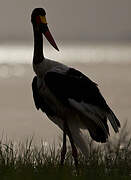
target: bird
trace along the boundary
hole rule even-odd
[[[80,71],[74,68],[56,61],[48,59],[44,56],[43,49],[43,35],[56,50],[59,51],[58,47],[48,27],[45,10],[42,8],[35,8],[32,12],[31,17],[31,21],[33,28],[34,42],[33,65],[33,69],[36,75],[33,79],[32,84],[33,97],[35,106],[37,110],[41,109],[40,110],[47,115],[47,117],[59,127],[63,132],[63,139],[61,153],[61,160],[60,162],[63,166],[67,150],[66,143],[66,137],[68,136],[71,145],[72,151],[72,155],[74,159],[75,166],[78,167],[78,152],[77,147],[82,152],[85,157],[88,157],[87,150],[87,140],[83,134],[81,130],[87,131],[92,139],[97,142],[102,143],[107,142],[109,136],[110,136],[108,124],[108,120],[110,122],[116,134],[119,132],[120,122],[105,100],[100,91],[97,84]]]

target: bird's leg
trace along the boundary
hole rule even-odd
[[[72,155],[74,159],[75,163],[76,170],[78,167],[78,157],[77,150],[72,137],[70,130],[67,124],[67,122],[65,122],[65,124],[66,132],[69,138],[71,144],[72,150]]]
[[[64,127],[63,132],[63,145],[61,153],[61,165],[65,164],[64,163],[66,152],[66,131]]]

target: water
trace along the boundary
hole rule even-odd
[[[65,63],[78,63],[76,62],[85,63],[89,63],[87,62],[96,63],[102,62],[107,63],[130,63],[131,61],[131,43],[116,43],[102,44],[104,43],[99,44],[93,43],[95,44],[81,43],[78,43],[74,44],[66,44],[59,46],[60,52],[55,51],[52,47],[45,46],[44,50],[46,57]],[[20,64],[31,64],[32,62],[33,50],[33,46],[28,44],[29,45],[24,44],[26,45],[14,44],[16,45],[0,45],[0,64],[6,63],[9,64],[17,63]]]

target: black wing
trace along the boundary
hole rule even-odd
[[[47,72],[45,79],[46,84],[53,93],[64,103],[68,103],[68,99],[70,98],[75,100],[78,102],[84,101],[85,102],[93,105],[98,106],[104,109],[107,109],[108,107],[97,86],[97,84],[92,81],[87,77],[79,71],[72,68],[65,72],[67,73],[51,72]]]
[[[93,105],[98,108],[105,112],[105,116],[107,116],[111,123],[113,127],[115,132],[118,132],[118,127],[120,127],[120,125],[119,121],[114,114],[107,104],[100,92],[97,86],[97,84],[92,81],[87,77],[79,71],[72,68],[71,68],[66,71],[61,71],[53,70],[46,73],[45,78],[45,82],[48,87],[56,97],[66,105],[69,104],[69,99],[72,99],[78,103],[85,102],[83,103]],[[104,119],[107,119],[104,116],[103,120],[101,121],[105,121],[102,123],[106,123],[106,121]]]
[[[40,98],[38,89],[37,84],[37,79],[36,75],[33,79],[32,84],[32,89],[34,101],[35,105],[37,109],[38,111],[41,106],[41,98]]]
[[[32,88],[34,101],[35,105],[38,111],[40,109],[48,115],[52,116],[56,115],[55,114],[45,102],[44,99],[45,98],[40,96],[39,91],[37,84],[37,78],[36,75],[33,79],[32,84]]]

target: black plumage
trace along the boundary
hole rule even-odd
[[[39,91],[37,85],[37,77],[36,75],[33,79],[32,84],[32,89],[34,102],[37,110],[41,109],[42,111],[43,112],[47,114],[48,116],[52,117],[56,115],[48,105],[48,104],[45,103],[44,98],[40,96]]]
[[[90,80],[89,78],[79,71],[75,69],[71,68],[69,70],[63,73],[56,72],[50,71],[46,73],[45,78],[45,82],[46,84],[53,93],[64,103],[68,103],[68,99],[71,98],[79,102],[83,101],[83,102],[97,106],[98,106],[106,110],[108,109],[108,107],[105,100],[104,99],[99,90],[96,83]]]

